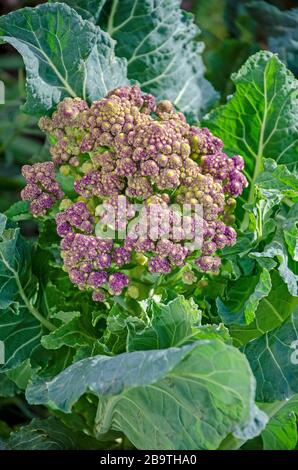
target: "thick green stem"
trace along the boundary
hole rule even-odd
[[[45,327],[49,330],[52,331],[56,329],[56,328],[51,322],[41,315],[41,313],[31,304],[24,291],[17,272],[8,264],[1,252],[0,254],[3,262],[7,269],[11,272],[14,277],[20,296],[29,312]]]
[[[30,313],[44,326],[50,331],[54,331],[56,328],[51,322],[41,315],[39,311],[30,303],[23,289],[18,276],[16,278],[16,283],[17,283],[20,294],[21,297]]]

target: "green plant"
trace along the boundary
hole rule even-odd
[[[189,15],[179,9],[179,1],[116,1],[51,3],[0,16],[0,38],[21,52],[26,68],[27,114],[42,118],[39,125],[47,134],[53,161],[61,171],[55,173],[54,163],[44,162],[22,168],[27,184],[22,193],[23,199],[12,206],[0,217],[0,338],[5,344],[5,361],[0,370],[0,395],[20,405],[22,393],[29,404],[42,406],[42,416],[17,430],[0,425],[3,447],[10,449],[112,449],[116,448],[165,449],[226,449],[253,448],[259,441],[264,449],[292,449],[298,444],[296,423],[298,382],[296,347],[298,339],[297,262],[297,218],[298,204],[297,159],[297,80],[276,55],[266,51],[255,53],[232,77],[236,92],[226,104],[216,107],[217,94],[204,77],[200,43],[195,41],[198,31]],[[109,226],[110,197],[125,193],[133,201],[142,199],[167,209],[170,202],[202,204],[204,221],[219,223],[210,253],[204,253],[205,245],[183,254],[177,244],[157,264],[151,244],[129,251],[117,237],[111,263],[106,250],[93,244],[101,241],[100,221]],[[38,236],[27,240],[20,234],[20,222],[38,220]],[[73,247],[73,237],[84,242]],[[84,257],[93,262],[91,272]],[[34,435],[34,447],[27,437]]]

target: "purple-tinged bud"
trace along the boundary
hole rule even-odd
[[[66,222],[60,223],[62,224],[57,225],[57,233],[60,237],[64,237],[68,234],[72,232],[72,230],[71,225]]]
[[[206,128],[201,128],[201,129],[194,127],[190,127],[189,139],[190,143],[192,152],[193,153],[198,155],[215,154],[221,151],[223,145],[222,141],[218,138],[212,135],[210,131]]]
[[[69,274],[70,280],[75,284],[80,285],[84,285],[86,282],[88,276],[87,273],[85,273],[81,271],[78,269],[71,269],[70,273]]]
[[[152,187],[150,183],[146,178],[147,177],[128,177],[127,182],[128,182],[128,186],[126,190],[126,194],[130,197],[134,197],[144,199],[148,197],[152,194]]]
[[[202,257],[196,259],[195,262],[201,271],[206,272],[210,271],[211,272],[218,272],[221,263],[221,259],[219,257],[213,256],[200,256]]]
[[[26,187],[22,190],[21,195],[22,199],[31,201],[30,209],[34,216],[45,215],[58,199],[62,199],[64,194],[55,180],[55,171],[53,162],[46,162],[42,163],[38,163],[31,166],[29,165],[24,165],[22,169],[22,173],[28,183]]]
[[[21,197],[23,200],[32,201],[42,194],[43,191],[42,191],[38,185],[33,183],[29,183],[29,184],[25,186],[25,187],[21,192]]]
[[[96,246],[99,251],[105,253],[110,253],[113,247],[113,240],[111,239],[104,239],[96,238]]]
[[[148,263],[148,268],[151,273],[158,273],[167,274],[171,272],[171,268],[170,263],[167,259],[159,256],[158,256],[151,258]]]
[[[202,250],[202,254],[205,255],[210,255],[214,253],[217,249],[218,248],[216,244],[217,243],[215,243],[211,241],[207,241],[203,243]]]
[[[105,298],[105,293],[102,289],[98,289],[98,290],[93,292],[92,297],[93,301],[100,302],[104,302]]]
[[[224,233],[227,240],[227,245],[231,246],[235,244],[236,242],[237,236],[237,232],[231,227],[226,225]]]
[[[153,241],[148,238],[139,238],[135,245],[135,250],[137,253],[150,251],[154,251],[155,247],[155,245]]]
[[[117,166],[116,171],[117,175],[122,176],[132,176],[136,173],[137,169],[137,167],[134,161],[133,161],[129,158],[122,158],[117,161]]]
[[[141,162],[140,167],[140,172],[142,176],[157,176],[159,173],[159,167],[157,163],[153,160],[148,160],[144,162]]]
[[[158,241],[156,245],[156,253],[162,256],[168,256],[173,252],[175,244],[170,241],[171,240],[164,239],[162,239]]]
[[[186,270],[188,271],[184,271],[182,275],[182,281],[184,284],[191,285],[196,281],[196,277],[193,271],[191,270]]]
[[[62,250],[68,250],[70,249],[75,238],[75,234],[72,232],[66,234],[65,238],[62,239],[60,245]]]
[[[213,240],[217,247],[217,249],[223,249],[227,244],[227,239],[224,233],[216,233],[213,239]]]
[[[248,183],[246,177],[241,172],[237,170],[234,170],[230,172],[229,177],[229,181],[224,187],[224,191],[229,193],[230,195],[234,197],[238,196],[242,193],[244,188],[248,186]]]
[[[95,271],[93,273],[92,271],[88,278],[88,285],[95,289],[101,286],[107,282],[108,280],[108,273],[103,271],[99,272]]]
[[[243,157],[239,155],[236,155],[232,157],[233,165],[234,163],[234,168],[240,171],[242,171],[244,168],[244,161]]]
[[[113,254],[113,260],[118,266],[122,266],[125,264],[129,263],[131,258],[131,254],[130,251],[129,251],[123,247],[118,247],[114,249]]]
[[[177,187],[180,183],[180,174],[179,170],[171,169],[165,169],[161,170],[160,175],[155,179],[157,187],[160,189],[171,189]]]
[[[187,257],[188,253],[188,249],[185,247],[178,244],[175,244],[173,248],[173,250],[169,255],[170,262],[174,265],[179,266],[183,264],[186,257]]]
[[[110,290],[113,295],[120,295],[125,287],[127,287],[129,283],[129,278],[124,274],[120,272],[118,272],[111,275],[110,274],[109,281],[109,286]]]
[[[53,197],[53,196],[50,195],[45,193],[42,193],[37,199],[33,200],[30,204],[30,210],[34,216],[37,216],[46,215],[47,211],[52,207],[55,201]]]
[[[97,269],[101,269],[103,270],[109,268],[111,264],[111,257],[109,254],[105,253],[101,253],[96,257],[95,262]]]

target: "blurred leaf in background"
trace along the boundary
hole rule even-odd
[[[39,129],[37,125],[37,119],[21,112],[20,107],[25,100],[25,80],[23,62],[20,56],[16,54],[14,50],[8,46],[1,46],[0,69],[0,81],[4,82],[5,90],[5,104],[0,104],[0,212],[5,211],[11,204],[19,199],[19,192],[23,186],[23,179],[20,172],[20,167],[29,162],[44,160],[48,158],[48,151],[43,133]],[[1,4],[0,15],[15,9],[25,6],[32,6],[41,2],[9,0]]]
[[[205,49],[203,57],[207,70],[206,77],[221,94],[222,102],[234,91],[233,83],[230,79],[230,75],[238,70],[248,57],[261,49],[267,49],[278,54],[280,59],[297,75],[298,71],[297,65],[298,61],[298,15],[297,0],[283,0],[261,1],[251,0],[194,0],[192,8],[195,14],[197,23],[202,31],[202,39],[205,43]]]

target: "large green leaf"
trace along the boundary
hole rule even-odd
[[[220,341],[214,341],[202,341],[179,348],[126,353],[113,357],[97,356],[79,361],[51,380],[34,383],[27,388],[27,398],[30,403],[48,405],[68,413],[80,397],[87,391],[99,397],[99,405],[95,425],[97,435],[107,432],[110,428],[124,432],[129,439],[137,448],[146,449],[215,449],[226,435],[231,432],[238,436],[252,436],[258,434],[264,426],[266,418],[254,405],[254,392],[255,382],[244,356],[236,349]]]
[[[298,175],[288,170],[287,165],[278,165],[274,160],[270,159],[266,159],[264,163],[265,170],[257,177],[256,181],[256,185],[263,191],[265,190],[280,193],[285,197],[296,199],[298,198]]]
[[[250,363],[252,370],[257,381],[257,401],[272,402],[278,400],[284,400],[291,397],[293,394],[298,393],[298,353],[296,349],[298,344],[298,308],[296,307],[294,313],[279,327],[248,343],[243,349]]]
[[[12,433],[6,444],[8,450],[71,450],[86,449],[91,450],[101,448],[100,443],[96,440],[79,431],[71,430],[55,417],[50,417],[46,419],[33,419],[30,424],[23,426],[19,430]]]
[[[96,333],[95,329],[91,326],[90,316],[86,318],[77,316],[56,329],[48,335],[42,337],[41,344],[47,349],[58,349],[65,345],[74,348],[88,346],[92,347],[94,342],[96,342]],[[58,312],[61,313],[67,313],[65,312]]]
[[[203,122],[213,133],[224,140],[226,150],[230,153],[239,153],[243,155],[245,160],[245,172],[249,180],[250,186],[243,197],[252,203],[254,196],[254,188],[255,182],[263,167],[263,158],[272,158],[279,164],[285,164],[289,170],[295,171],[297,167],[298,130],[297,123],[298,116],[297,95],[297,81],[276,56],[269,52],[261,51],[249,58],[239,71],[232,76],[236,89],[235,93],[228,103],[216,109],[206,116]]]
[[[69,6],[73,8],[79,13],[82,18],[87,19],[95,23],[98,21],[101,11],[103,7],[107,0],[67,0],[66,2]],[[55,3],[57,0],[50,0],[49,3]]]
[[[148,319],[148,323],[145,328],[136,322],[132,323],[127,323],[128,328],[127,347],[129,351],[156,349],[164,349],[169,347],[178,346],[193,342],[199,339],[222,339],[223,341],[230,342],[228,331],[223,325],[201,325],[201,314],[196,305],[191,299],[187,300],[182,296],[178,296],[167,304],[151,301],[146,312]]]
[[[290,255],[295,262],[298,262],[298,202],[293,205],[287,213],[284,220],[282,224],[284,238],[287,246],[288,251]],[[296,272],[298,272],[298,266],[295,264],[297,268]]]
[[[27,113],[42,115],[51,113],[57,104],[66,96],[78,96],[91,101],[101,98],[110,90],[126,83],[126,65],[125,60],[116,58],[114,52],[114,43],[109,36],[91,22],[82,19],[75,11],[65,4],[56,3],[41,5],[35,8],[25,8],[9,14],[0,18],[0,39],[12,45],[20,52],[23,57],[27,73],[27,102],[24,109]]]
[[[290,261],[285,237],[293,233],[288,229],[293,225],[289,224],[287,231],[283,226],[283,222],[277,230],[271,242],[267,244],[262,252],[253,252],[249,255],[255,258],[261,263],[275,259],[277,259],[279,263],[278,270],[281,277],[286,284],[291,295],[298,296],[298,263]],[[291,237],[289,241],[291,249],[295,249],[292,245],[293,241]],[[296,220],[293,224],[296,230]]]
[[[195,323],[200,325],[200,314],[196,305],[192,302],[185,299],[181,296],[180,296],[166,304],[159,303],[151,301],[146,312],[148,319],[148,325],[142,328],[137,324],[128,324],[129,331],[128,340],[128,350],[131,351],[153,349],[164,349],[168,347],[181,345],[186,339],[192,336],[192,327]]]
[[[263,298],[267,297],[272,287],[271,282],[270,274],[268,270],[264,268],[258,275],[248,277],[244,276],[233,282],[230,287],[228,287],[226,294],[227,300],[223,301],[219,298],[217,298],[216,303],[219,315],[226,324],[240,324],[240,325],[252,323],[255,317],[255,313],[258,307],[260,302]]]
[[[6,372],[7,377],[15,383],[20,390],[25,390],[31,377],[32,373],[32,368],[30,363],[30,359],[28,359],[23,362],[19,364],[16,368],[10,370]]]
[[[180,10],[181,0],[120,0],[107,0],[105,4],[98,23],[117,41],[116,48],[117,55],[126,58],[128,63],[128,77],[139,82],[143,90],[152,93],[159,99],[169,99],[182,111],[186,113],[190,120],[196,120],[207,110],[218,96],[211,85],[204,77],[204,68],[201,56],[203,44],[197,41],[199,30],[190,14]],[[84,2],[90,12],[94,16],[93,2]],[[81,2],[70,0],[66,1],[75,7],[81,7]],[[99,2],[100,9],[103,2]]]
[[[22,284],[26,283],[26,288],[32,293],[36,288],[36,279],[33,278],[31,270],[31,249],[29,243],[24,243],[20,236],[19,229],[15,229],[11,228],[5,229],[7,222],[6,216],[0,214],[0,311],[6,309],[18,314],[20,304],[24,303],[24,298]]]
[[[278,327],[291,315],[295,307],[298,303],[298,298],[290,295],[288,291],[287,287],[278,274],[274,269],[271,273],[272,288],[268,296],[261,300],[255,314],[255,319],[250,325],[230,325],[230,333],[233,339],[234,344],[238,346],[245,344],[255,338],[264,335],[265,333]]]
[[[296,447],[297,439],[297,428],[296,415],[292,410],[287,412],[281,412],[271,420],[270,420],[262,434],[264,450],[292,450]]]
[[[8,370],[15,367],[34,353],[39,346],[42,332],[41,321],[49,327],[47,319],[42,317],[32,303],[37,287],[36,279],[32,276],[31,265],[31,246],[20,237],[19,229],[4,229],[7,217],[0,215],[0,253],[0,340],[4,341],[5,353],[5,364],[0,367],[1,371]]]

